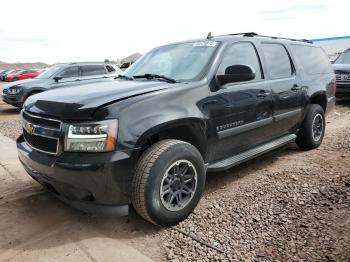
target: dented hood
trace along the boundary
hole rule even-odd
[[[45,115],[60,119],[86,119],[91,118],[96,110],[104,105],[123,100],[133,97],[165,89],[173,85],[165,82],[157,81],[142,81],[114,80],[109,81],[70,87],[59,88],[49,91],[43,92],[28,98],[24,105],[24,109],[29,112]]]

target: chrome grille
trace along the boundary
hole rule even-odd
[[[59,148],[59,140],[61,132],[62,125],[61,121],[31,114],[25,111],[22,111],[22,119],[23,135],[26,142],[29,146],[38,151],[49,154],[57,155]]]
[[[336,77],[336,81],[339,82],[350,82],[350,74],[337,74]]]

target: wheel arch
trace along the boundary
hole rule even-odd
[[[319,91],[321,92],[317,92],[313,94],[312,94],[309,100],[309,103],[312,104],[317,104],[321,106],[323,108],[324,112],[326,112],[327,106],[327,101],[328,101],[326,93],[323,91]]]
[[[162,123],[149,129],[142,134],[136,143],[136,147],[141,148],[140,153],[138,157],[149,147],[155,143],[162,140],[167,139],[175,139],[187,142],[195,146],[202,156],[204,161],[206,161],[207,153],[207,131],[207,126],[206,122],[202,119],[196,118],[186,118],[182,119],[174,120]]]
[[[45,91],[45,90],[38,88],[33,88],[29,90],[25,95],[23,101],[24,102],[29,96],[40,93],[44,91]]]

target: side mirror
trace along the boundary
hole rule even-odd
[[[227,67],[225,70],[225,74],[223,75],[218,75],[216,76],[218,81],[220,85],[224,85],[228,83],[242,82],[247,81],[253,80],[255,77],[255,71],[251,66],[247,65],[234,65]]]
[[[63,78],[60,76],[56,76],[52,79],[56,80],[54,81],[57,82]]]

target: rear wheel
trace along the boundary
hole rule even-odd
[[[307,112],[307,113],[296,140],[297,145],[302,148],[308,150],[316,148],[320,146],[322,142],[324,136],[326,124],[325,120],[324,111],[320,105],[316,104],[311,104]]]
[[[205,170],[203,161],[201,155],[195,147],[188,143],[182,141],[170,139],[161,141],[151,146],[141,157],[137,165],[132,188],[132,202],[135,209],[142,217],[152,223],[159,225],[173,225],[183,220],[193,211],[200,199],[204,188],[205,180]]]

